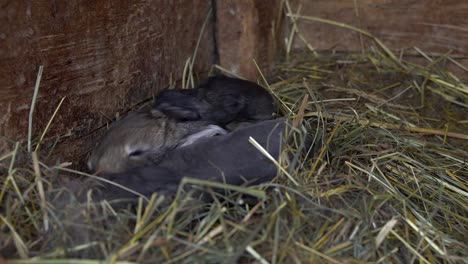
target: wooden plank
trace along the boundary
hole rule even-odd
[[[225,0],[216,0],[216,38],[220,65],[230,71],[247,79],[254,80],[259,76],[258,71],[253,61],[255,59],[263,71],[267,72],[271,69],[275,55],[276,42],[274,33],[279,16],[280,0],[263,0],[247,1]]]
[[[16,140],[26,139],[28,116],[36,75],[39,65],[44,65],[44,72],[40,88],[33,126],[35,135],[42,131],[61,98],[67,96],[47,136],[52,137],[69,133],[74,139],[88,133],[106,121],[103,114],[110,116],[116,111],[123,110],[131,104],[150,96],[168,85],[170,76],[180,79],[185,62],[193,53],[203,23],[211,6],[210,1],[166,0],[111,1],[101,0],[90,1],[80,0],[54,1],[40,0],[36,1],[2,1],[0,16],[0,113],[0,135]],[[208,25],[198,53],[195,71],[207,71],[214,61],[214,51],[212,25]]]
[[[451,50],[453,55],[467,56],[468,52],[468,1],[448,0],[444,1],[436,0],[414,1],[380,0],[359,0],[355,1],[321,0],[310,1],[302,0],[292,0],[293,13],[297,12],[299,5],[303,6],[299,14],[334,20],[365,29],[373,34],[394,50],[409,49],[415,46],[426,52],[435,53],[445,53]],[[361,49],[361,43],[359,34],[351,31],[320,23],[301,20],[299,24],[299,29],[309,42],[317,49],[329,50],[331,49],[348,51]],[[298,40],[294,43],[296,48],[302,48],[306,46]]]

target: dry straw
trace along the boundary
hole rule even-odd
[[[288,50],[286,58],[277,63],[274,73],[269,79],[262,74],[261,82],[277,99],[284,114],[304,124],[315,146],[304,155],[298,155],[293,148],[287,149],[292,158],[272,161],[279,167],[277,178],[271,182],[252,187],[233,186],[194,179],[184,179],[183,185],[200,189],[213,198],[213,203],[200,202],[181,187],[173,199],[156,195],[142,199],[135,210],[116,210],[109,202],[77,204],[74,199],[59,199],[66,191],[57,179],[67,176],[77,177],[86,175],[58,166],[47,166],[41,162],[41,157],[19,161],[19,157],[32,148],[34,143],[29,136],[27,150],[21,144],[12,144],[13,152],[1,153],[2,174],[0,222],[1,232],[0,250],[10,263],[99,263],[103,258],[112,263],[405,263],[466,263],[468,248],[466,241],[468,222],[468,146],[466,117],[468,97],[467,84],[443,67],[447,62],[463,69],[467,68],[448,55],[435,56],[416,49],[417,53],[430,63],[424,67],[408,61],[403,53],[398,57],[369,32],[341,23],[292,13],[289,2],[286,11],[292,25],[291,34],[287,37],[288,48],[300,33],[296,24],[305,20],[337,26],[358,32],[376,44],[370,50],[356,54],[316,52],[309,43],[305,52]],[[193,61],[188,60],[185,78],[187,87],[192,80]]]

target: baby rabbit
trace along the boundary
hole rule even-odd
[[[248,81],[222,76],[210,77],[206,82],[194,89],[179,89],[162,91],[155,100],[153,108],[162,112],[170,117],[178,120],[187,121],[204,120],[220,126],[225,126],[229,123],[233,122],[250,121],[256,121],[272,119],[273,115],[276,111],[274,100],[267,90],[255,83]]]
[[[284,140],[285,128],[289,125],[284,118],[260,122],[249,126],[238,129],[226,135],[205,138],[185,147],[175,149],[167,153],[162,161],[156,165],[144,166],[128,170],[122,173],[106,174],[103,177],[149,197],[154,191],[160,194],[171,195],[175,193],[182,178],[186,177],[223,182],[235,185],[240,185],[247,181],[249,184],[269,181],[277,175],[277,167],[247,140],[252,137],[276,159],[281,151],[281,147],[291,141]],[[126,199],[137,198],[136,194],[110,184],[104,184],[97,199]]]
[[[211,125],[204,121],[178,122],[168,118],[163,114],[156,111],[147,111],[142,110],[128,114],[125,118],[114,123],[106,133],[94,151],[93,151],[88,160],[88,167],[92,172],[96,171],[110,173],[122,172],[126,169],[150,163],[157,163],[165,152],[178,146],[183,146],[191,144],[204,137],[211,136],[215,134],[226,134],[225,130],[217,126]]]

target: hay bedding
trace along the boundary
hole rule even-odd
[[[187,181],[211,194],[214,199],[212,203],[191,203],[188,195],[180,194],[170,201],[154,195],[145,206],[142,202],[135,210],[115,210],[109,202],[77,204],[73,197],[55,199],[65,191],[56,181],[62,175],[85,175],[57,166],[47,166],[33,155],[29,162],[14,162],[23,150],[18,144],[13,152],[0,155],[5,165],[2,173],[0,225],[1,238],[0,245],[1,255],[10,259],[9,263],[71,262],[96,263],[98,258],[116,262],[181,263],[301,263],[305,262],[348,263],[374,262],[429,263],[439,262],[466,263],[467,252],[468,204],[468,143],[466,114],[468,99],[468,87],[441,66],[449,58],[443,57],[429,67],[417,66],[401,59],[397,64],[386,52],[371,51],[365,54],[316,54],[305,52],[291,53],[277,65],[272,77],[263,83],[279,101],[284,115],[302,119],[311,128],[309,134],[316,140],[308,158],[298,156],[290,160],[279,160],[283,169],[274,181],[259,186],[214,193],[209,184],[193,180]],[[242,202],[242,192],[261,198]]]

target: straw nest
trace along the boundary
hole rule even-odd
[[[309,51],[290,53],[276,67],[272,78],[260,80],[277,98],[283,114],[307,123],[315,143],[307,157],[298,155],[279,161],[278,177],[271,182],[249,188],[239,187],[234,191],[228,186],[220,193],[218,187],[194,180],[184,181],[212,195],[214,202],[192,204],[190,195],[181,193],[169,202],[156,194],[133,210],[115,210],[108,202],[77,204],[72,200],[58,199],[59,194],[66,191],[57,180],[64,175],[82,176],[60,165],[51,166],[41,163],[41,157],[29,154],[26,162],[15,162],[16,157],[27,150],[20,144],[13,145],[15,150],[1,155],[2,166],[0,201],[1,253],[12,263],[55,263],[72,260],[76,263],[98,263],[97,259],[106,259],[112,262],[187,263],[330,263],[399,262],[403,263],[466,262],[468,223],[468,144],[467,125],[468,87],[442,66],[451,60],[447,57],[434,58],[423,67],[395,57],[386,49],[377,45],[378,49],[358,54],[317,54]]]

